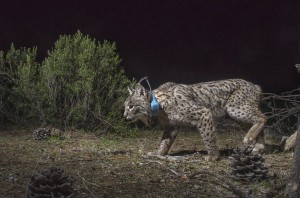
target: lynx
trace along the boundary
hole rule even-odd
[[[217,160],[219,157],[219,152],[217,148],[217,142],[215,133],[214,118],[224,117],[226,114],[234,120],[252,124],[243,141],[246,144],[255,143],[257,137],[264,126],[266,119],[264,115],[259,109],[259,105],[261,100],[262,92],[259,86],[241,79],[232,79],[228,80],[222,80],[188,85],[182,84],[178,84],[171,82],[167,82],[151,92],[147,90],[138,82],[134,89],[128,88],[129,95],[124,104],[125,107],[124,116],[128,121],[133,122],[140,120],[146,125],[150,125],[152,116],[158,116],[159,123],[164,128],[164,132],[162,138],[157,154],[160,155],[167,155],[176,137],[177,133],[181,126],[189,125],[197,128],[200,133],[208,152],[207,160]],[[153,102],[158,101],[159,107],[155,113],[151,107]]]

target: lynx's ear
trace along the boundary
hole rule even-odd
[[[146,96],[147,93],[145,89],[142,85],[138,83],[139,84],[136,84],[135,90],[135,94],[139,95],[140,96]]]
[[[135,90],[133,90],[129,87],[127,87],[129,94],[132,95],[134,91]]]

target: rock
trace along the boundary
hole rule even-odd
[[[288,151],[294,149],[296,140],[297,132],[298,130],[295,132],[285,140],[284,147],[284,151]]]

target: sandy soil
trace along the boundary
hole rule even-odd
[[[202,159],[206,154],[199,134],[194,132],[184,132],[179,134],[172,149],[172,155],[166,158],[150,157],[144,154],[157,149],[161,135],[161,131],[141,131],[135,138],[125,138],[109,135],[98,137],[91,133],[86,133],[70,130],[68,138],[61,140],[52,138],[46,141],[38,141],[31,138],[31,130],[12,130],[0,131],[0,197],[25,197],[29,177],[34,173],[47,169],[52,166],[59,166],[63,168],[66,174],[70,174],[74,181],[77,197],[200,197],[236,197],[245,195],[249,197],[264,197],[268,190],[284,181],[288,176],[292,158],[291,153],[271,153],[264,155],[266,165],[269,169],[270,179],[264,181],[248,182],[235,181],[230,175],[230,164],[228,158],[230,149],[241,146],[242,138],[245,133],[238,129],[228,132],[218,133],[219,146],[222,152],[220,160],[213,162],[206,162]],[[243,195],[239,195],[241,191]]]

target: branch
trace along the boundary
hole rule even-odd
[[[0,77],[4,77],[12,81],[16,80],[7,73],[0,72]]]
[[[300,88],[284,93],[280,95],[275,94],[271,93],[264,93],[263,101],[269,102],[268,103],[268,105],[270,109],[270,111],[265,113],[266,117],[273,122],[272,123],[272,124],[268,126],[267,127],[281,131],[293,131],[295,130],[294,126],[291,122],[290,118],[295,117],[300,115]]]
[[[207,170],[201,170],[203,171],[198,171],[194,173],[189,176],[189,179],[195,179],[196,176],[202,174],[211,176],[215,178],[215,180],[213,181],[210,180],[210,182],[212,182],[230,191],[231,191],[237,196],[241,198],[246,198],[250,197],[248,196],[243,192],[234,186],[230,183],[224,180],[224,178],[222,178],[215,174]]]

